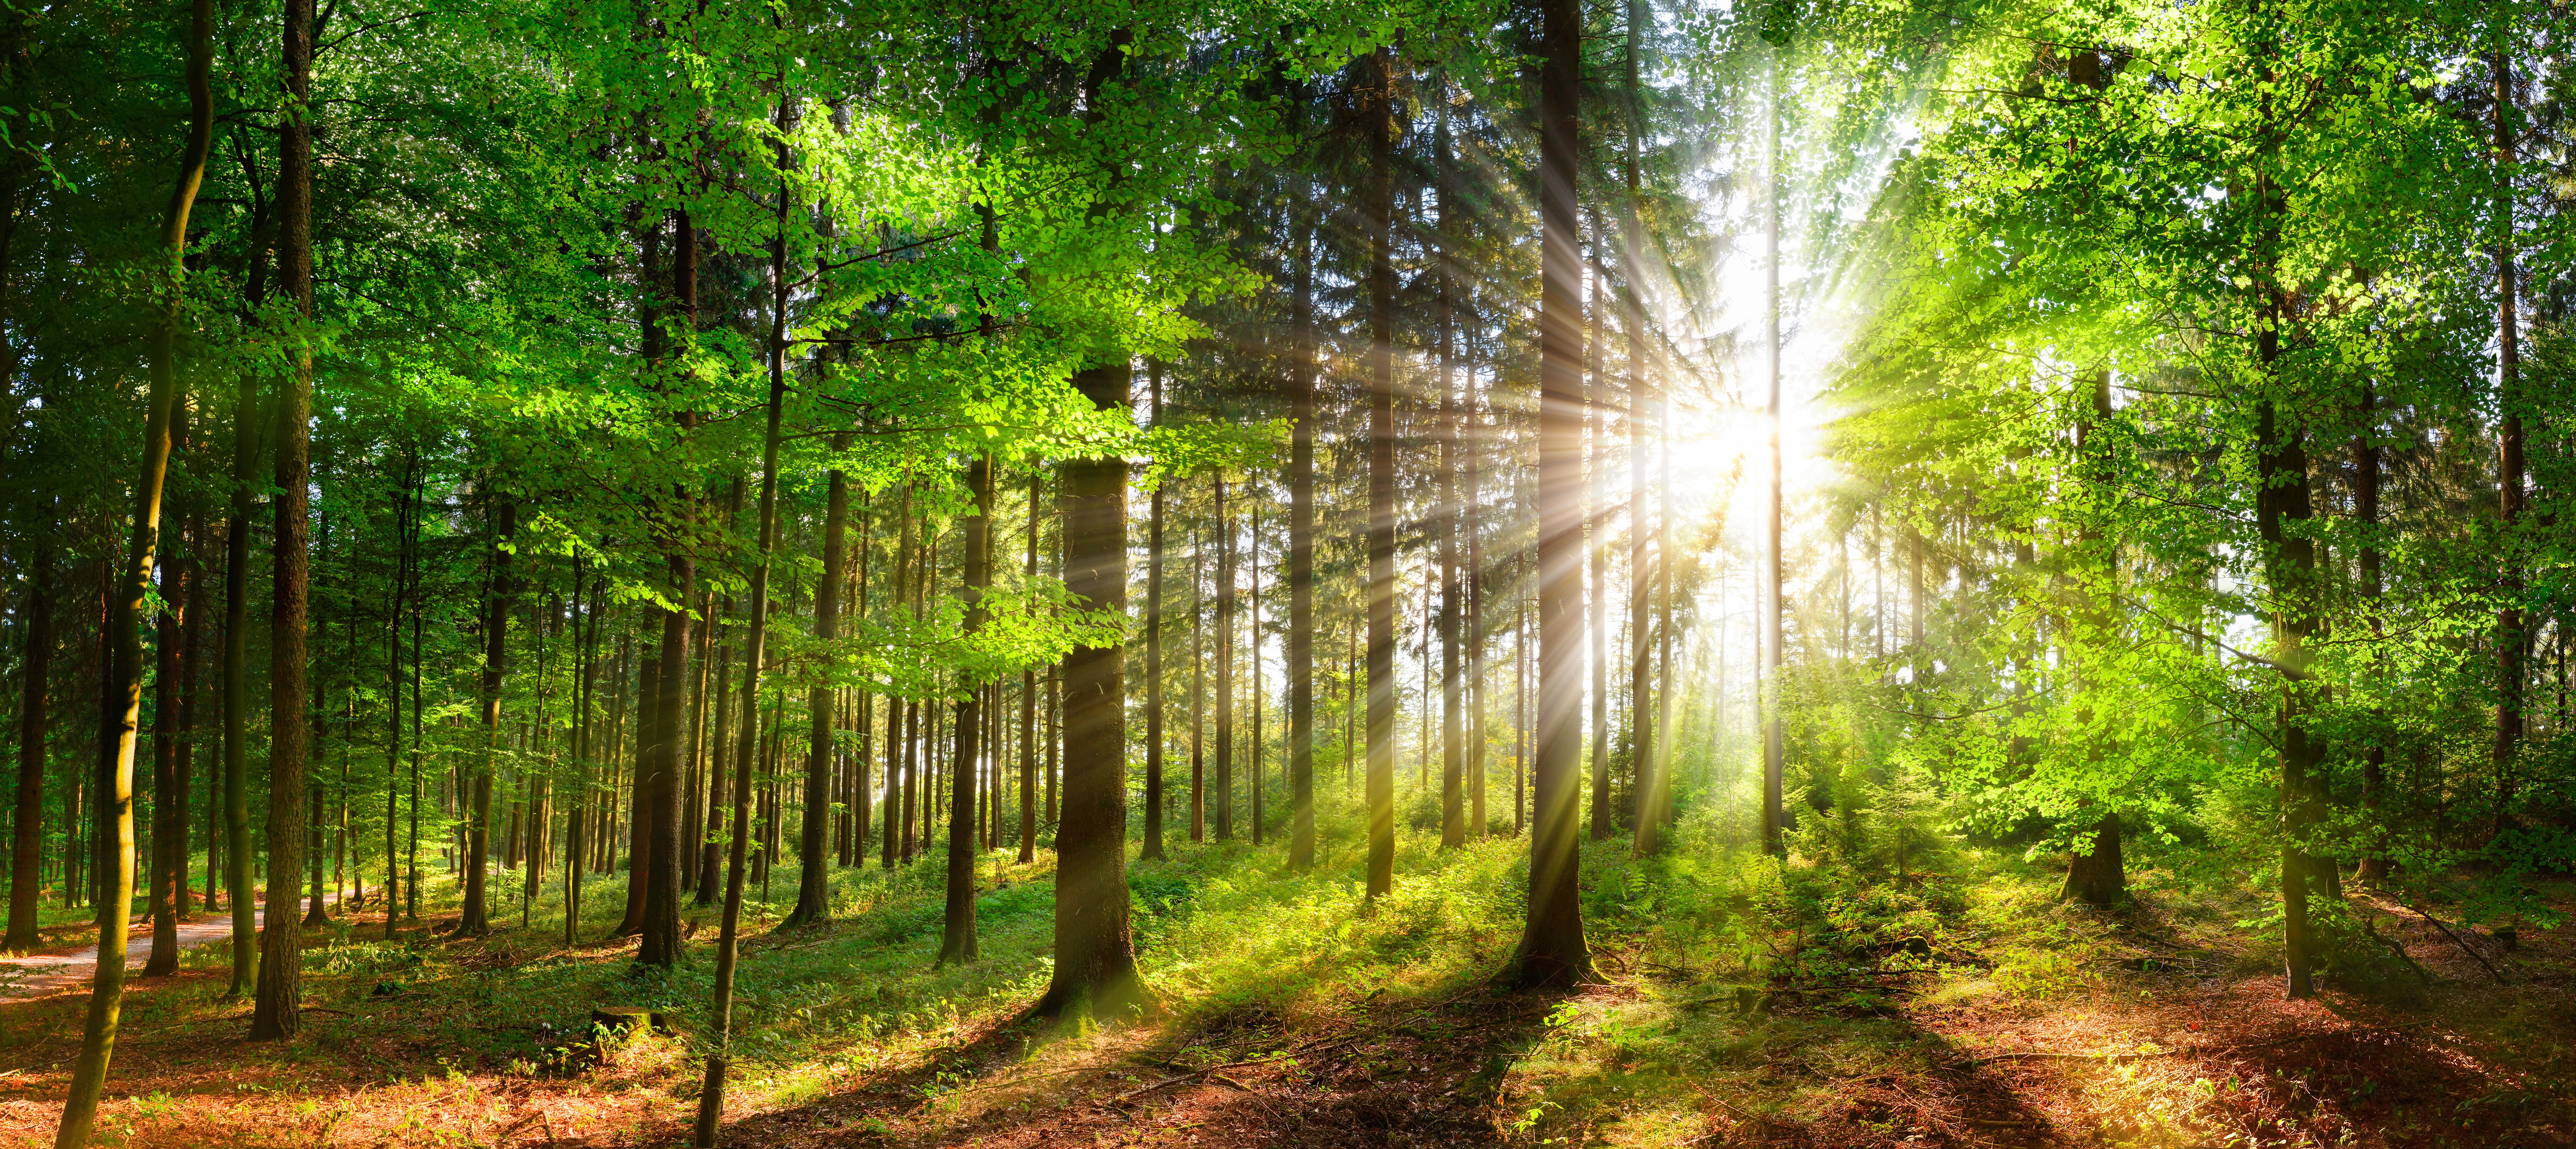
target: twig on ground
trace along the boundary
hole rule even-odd
[[[2393,938],[2376,934],[2373,918],[2365,915],[2361,919],[2365,934],[2385,945],[2418,976],[2422,983],[2429,986],[2434,980],[2431,974],[2419,963]]]
[[[2402,903],[2421,916],[2486,969],[2499,985],[2506,984],[2506,978],[2477,951],[2431,914],[2410,903]]]

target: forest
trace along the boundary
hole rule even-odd
[[[8,893],[0,960],[0,1144],[79,1146],[2546,1146],[2576,1140],[2576,760],[2567,628],[2575,623],[2576,248],[2576,18],[2554,1],[2143,0],[765,0],[0,0],[0,701]]]

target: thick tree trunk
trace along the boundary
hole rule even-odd
[[[1364,101],[1369,152],[1363,208],[1370,249],[1367,371],[1369,388],[1366,564],[1367,660],[1367,754],[1366,811],[1368,842],[1366,894],[1372,900],[1392,891],[1396,695],[1394,630],[1396,501],[1393,351],[1395,276],[1393,264],[1394,61],[1391,49],[1380,49],[1355,64],[1359,98]]]
[[[1136,974],[1126,872],[1124,643],[1103,647],[1075,647],[1060,663],[1063,697],[1063,781],[1056,843],[1058,856],[1053,979],[1033,1011],[1042,1016],[1112,1016],[1147,993]],[[1059,519],[1062,524],[1064,577],[1069,594],[1089,609],[1125,612],[1127,605],[1126,517],[1127,465],[1122,457],[1068,460],[1060,465]],[[1124,351],[1074,374],[1075,389],[1098,411],[1125,413],[1132,409],[1130,363]],[[1133,33],[1121,28],[1093,62],[1085,84],[1087,106],[1101,116],[1103,87],[1120,79]]]
[[[312,364],[310,351],[299,344],[281,381],[277,404],[272,589],[268,827],[301,827],[305,822],[309,725],[307,718],[308,535]],[[280,126],[278,280],[300,318],[312,316],[312,130],[310,106],[313,0],[285,0],[283,17],[288,111]],[[301,922],[296,876],[303,868],[301,835],[271,830],[256,1002],[251,1028],[252,1040],[290,1039],[300,1029]]]
[[[1564,987],[1586,980],[1592,973],[1581,918],[1578,887],[1581,684],[1583,523],[1581,271],[1576,212],[1576,193],[1582,12],[1575,0],[1542,0],[1540,11],[1539,137],[1539,200],[1541,231],[1538,580],[1541,639],[1534,785],[1535,811],[1524,934],[1515,955],[1517,984],[1534,987]]]

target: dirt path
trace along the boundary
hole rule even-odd
[[[94,945],[52,953],[0,957],[0,1001],[39,997],[69,989],[86,989],[94,980],[99,948]],[[229,938],[232,923],[229,910],[218,914],[202,914],[176,924],[177,944],[182,951]],[[131,924],[127,966],[129,971],[139,970],[148,960],[154,946],[148,917],[138,916]],[[254,929],[264,918],[264,910],[254,907]],[[325,905],[337,902],[337,894],[324,894]]]

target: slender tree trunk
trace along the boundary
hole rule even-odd
[[[2504,540],[2496,639],[2498,694],[2493,752],[2498,801],[2496,817],[2499,828],[2511,822],[2516,789],[2515,762],[2525,725],[2525,647],[2528,642],[2521,601],[2525,591],[2517,532],[2526,504],[2525,437],[2519,379],[2517,280],[2511,184],[2515,162],[2514,137],[2519,128],[2509,57],[2501,48],[2492,55],[2493,86],[2492,119],[2496,187],[2493,214],[2496,233],[2495,272],[2497,285],[2499,510]]]
[[[1165,703],[1163,653],[1163,602],[1166,484],[1157,484],[1150,497],[1145,619],[1146,737],[1146,796],[1144,837],[1140,857],[1144,859],[1164,859]],[[1158,359],[1148,366],[1151,417],[1158,423],[1162,416],[1162,365]]]
[[[1539,111],[1541,257],[1538,551],[1541,639],[1534,790],[1535,806],[1525,930],[1515,955],[1517,983],[1534,987],[1565,987],[1589,978],[1591,967],[1582,926],[1578,889],[1581,684],[1583,523],[1581,272],[1576,197],[1582,10],[1575,0],[1541,0]]]
[[[153,581],[164,485],[172,449],[174,416],[181,394],[175,348],[188,220],[203,175],[212,132],[211,55],[213,0],[196,0],[191,12],[186,80],[191,106],[191,124],[178,178],[165,217],[161,245],[172,281],[150,337],[150,384],[144,446],[134,504],[125,585],[116,607],[117,653],[115,669],[123,715],[116,728],[115,760],[108,793],[115,857],[104,891],[109,899],[100,935],[92,991],[56,1137],[56,1149],[77,1149],[86,1145],[118,1035],[127,954],[128,914],[134,881],[133,768],[139,729],[144,663],[142,625]]]
[[[1632,776],[1632,850],[1641,857],[1656,851],[1660,840],[1660,795],[1664,785],[1657,753],[1654,686],[1649,674],[1652,632],[1649,536],[1645,507],[1648,498],[1646,416],[1653,409],[1657,388],[1647,370],[1645,323],[1641,295],[1645,282],[1641,235],[1638,144],[1643,110],[1639,72],[1640,41],[1645,20],[1643,0],[1628,0],[1626,10],[1623,64],[1625,75],[1625,149],[1622,166],[1626,194],[1620,217],[1623,314],[1629,383],[1627,421],[1631,484],[1629,499],[1631,659],[1629,753]],[[1668,562],[1668,552],[1657,551],[1651,561]]]
[[[770,156],[779,179],[770,266],[772,290],[768,352],[769,383],[759,507],[759,554],[751,579],[744,689],[746,738],[754,733],[769,606],[769,580],[778,538],[777,486],[786,377],[788,281],[787,276],[787,226],[794,203],[787,180],[791,159],[785,140],[793,125],[792,106],[782,84]],[[732,1001],[739,946],[739,922],[743,891],[747,806],[737,797],[710,1015],[715,1047],[707,1061],[692,1141],[701,1149],[715,1147],[723,1110],[731,1048]],[[829,691],[817,689],[813,703],[814,721],[800,855],[803,861],[798,912],[790,921],[813,922],[828,916],[828,874],[822,854],[824,772],[829,748]],[[847,487],[837,470],[832,474],[827,533],[827,560],[819,594],[836,599]],[[675,965],[680,946],[674,904],[674,926],[663,965]],[[748,790],[749,745],[745,745],[735,790]],[[818,618],[818,634],[833,624]]]
[[[1035,800],[1037,788],[1037,732],[1036,723],[1037,681],[1034,671],[1023,671],[1021,683],[1020,735],[1019,849],[1017,862],[1030,865],[1034,860],[1037,825]],[[1033,470],[1029,486],[1026,554],[1024,575],[1027,586],[1035,583],[1038,567],[1038,532],[1042,473]]]
[[[184,678],[181,671],[187,623],[185,607],[195,580],[192,561],[184,552],[161,566],[160,590],[165,609],[160,611],[155,688],[155,712],[151,891],[147,898],[154,943],[144,976],[174,975],[179,969],[177,927],[183,904],[187,872],[187,792],[180,771],[180,742],[185,736],[179,699]],[[186,453],[186,404],[175,402],[170,418],[170,453],[175,458]]]
[[[628,883],[624,911],[613,937],[637,936],[643,931],[652,840],[649,822],[649,801],[640,782],[651,772],[659,721],[663,662],[658,646],[652,646],[641,657],[637,689],[634,752],[630,775],[639,784],[628,786]]]
[[[7,936],[0,946],[15,954],[29,952],[41,945],[38,929],[43,865],[44,822],[43,799],[48,736],[51,661],[56,641],[53,631],[54,526],[51,499],[39,500],[44,515],[29,533],[29,557],[21,565],[28,584],[23,603],[25,644],[21,670],[21,704],[13,822],[11,898]]]
[[[1191,666],[1190,835],[1192,843],[1203,843],[1206,837],[1205,736],[1206,653],[1204,632],[1206,564],[1206,538],[1193,543],[1191,550]]]
[[[1589,294],[1583,358],[1586,380],[1586,426],[1589,448],[1587,498],[1584,513],[1589,580],[1584,604],[1589,650],[1590,690],[1589,694],[1590,836],[1595,841],[1607,841],[1613,832],[1610,744],[1610,658],[1607,608],[1610,546],[1608,489],[1609,451],[1606,416],[1609,387],[1605,375],[1609,287],[1598,251],[1602,241],[1600,220],[1594,212],[1589,231],[1594,245],[1587,263]]]
[[[951,772],[950,820],[940,963],[975,960],[979,955],[975,915],[979,831],[977,821],[978,737],[982,729],[981,691],[971,685],[954,705],[954,766]],[[994,497],[993,461],[990,455],[979,455],[969,465],[968,486],[974,509],[962,518],[963,595],[967,600],[962,632],[970,636],[980,632],[988,616],[984,598],[991,584],[991,528]],[[1123,777],[1118,792],[1123,802]]]
[[[2364,533],[2358,556],[2360,588],[2374,644],[2385,640],[2385,624],[2379,600],[2382,592],[2382,551],[2376,540],[2380,526],[2381,462],[2375,389],[2365,383],[2360,405],[2361,425],[2353,441],[2353,486],[2354,516]],[[2362,800],[2368,815],[2367,828],[2375,843],[2387,828],[2386,749],[2375,735],[2363,754]],[[2355,876],[2364,883],[2384,883],[2390,872],[2390,860],[2379,849],[2366,849]]]
[[[1432,260],[1435,279],[1436,365],[1440,397],[1437,486],[1439,505],[1433,518],[1437,533],[1436,555],[1439,603],[1436,625],[1441,646],[1441,840],[1444,850],[1462,847],[1466,839],[1465,784],[1462,751],[1461,609],[1458,535],[1461,530],[1458,477],[1460,426],[1459,404],[1456,398],[1450,238],[1454,192],[1451,180],[1447,85],[1445,74],[1436,80],[1435,182],[1439,203],[1432,241],[1439,247]]]
[[[469,820],[465,830],[465,857],[462,910],[458,931],[463,936],[478,936],[489,931],[488,879],[491,808],[501,735],[502,694],[507,672],[507,629],[516,589],[512,580],[512,555],[515,545],[516,505],[504,497],[492,511],[492,542],[490,579],[483,627],[484,657],[480,686],[483,745],[471,784]]]
[[[306,821],[307,681],[309,459],[312,365],[310,349],[299,343],[282,378],[277,402],[270,683],[269,827],[299,827]],[[313,311],[311,125],[312,0],[284,0],[283,30],[287,110],[280,128],[278,279],[299,317],[309,322]],[[302,840],[293,832],[271,832],[256,1004],[249,1036],[254,1040],[291,1039],[300,1029],[301,930],[295,876],[302,868]]]
[[[1784,643],[1782,406],[1779,283],[1780,182],[1779,153],[1782,49],[1775,47],[1768,53],[1765,115],[1764,222],[1764,351],[1767,379],[1768,476],[1761,577],[1757,581],[1758,631],[1761,648],[1756,704],[1763,730],[1763,785],[1761,833],[1764,849],[1776,855],[1785,855],[1784,754],[1780,693]]]
[[[1362,57],[1355,78],[1363,104],[1369,151],[1363,207],[1370,245],[1368,374],[1370,391],[1368,426],[1368,510],[1366,553],[1367,667],[1367,802],[1368,853],[1366,892],[1371,901],[1392,891],[1396,698],[1394,629],[1396,501],[1393,350],[1395,277],[1393,262],[1393,172],[1396,129],[1393,102],[1396,64],[1389,48]]]
[[[1292,806],[1292,829],[1288,863],[1291,871],[1304,872],[1315,866],[1316,836],[1313,783],[1314,738],[1314,549],[1315,493],[1314,424],[1316,420],[1313,237],[1312,179],[1299,175],[1303,190],[1292,209],[1293,278],[1292,351],[1288,384],[1292,435],[1287,481],[1289,491],[1288,556],[1289,620],[1284,644],[1289,778]],[[1295,120],[1302,128],[1306,94],[1303,84],[1291,84]]]
[[[1218,545],[1217,598],[1215,632],[1215,738],[1215,836],[1220,842],[1233,840],[1233,752],[1236,579],[1236,529],[1226,513],[1226,481],[1222,473],[1214,480],[1214,507]]]

